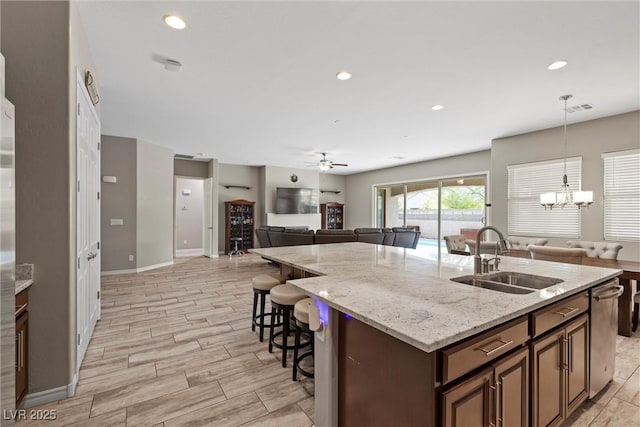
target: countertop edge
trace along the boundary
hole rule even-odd
[[[15,295],[17,295],[28,288],[33,285],[33,279],[27,279],[23,280],[16,280],[15,283]]]

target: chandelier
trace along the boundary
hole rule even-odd
[[[560,96],[559,100],[564,101],[564,128],[563,132],[564,154],[564,170],[562,187],[560,192],[548,192],[540,195],[540,204],[546,209],[553,209],[553,207],[559,207],[563,208],[567,205],[575,205],[579,208],[584,206],[588,207],[593,201],[593,195],[592,191],[577,191],[571,192],[569,187],[566,169],[567,153],[567,103],[568,99],[573,98],[571,94]]]

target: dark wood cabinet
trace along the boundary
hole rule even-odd
[[[238,249],[244,251],[254,247],[253,241],[254,237],[254,210],[255,202],[244,200],[225,201],[225,254],[235,249],[236,241],[231,239],[242,239],[237,241],[237,245]]]
[[[20,404],[26,393],[28,384],[28,320],[29,316],[28,309],[28,288],[17,295],[15,301],[16,309],[15,311],[16,321],[15,344],[16,342],[15,383],[16,389],[15,393],[16,397],[16,407]]]
[[[456,385],[442,393],[443,425],[447,427],[490,426],[516,426],[527,427],[529,420],[529,381],[529,350],[525,347],[511,355],[498,360],[488,368]]]
[[[322,217],[321,222],[321,229],[343,229],[344,219],[344,204],[333,202],[321,204],[321,213]]]
[[[555,330],[550,334],[536,340],[532,344],[532,420],[533,426],[558,426],[587,398],[589,386],[588,379],[588,315],[584,314],[574,321],[565,326]]]

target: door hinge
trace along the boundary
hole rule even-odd
[[[97,242],[97,249],[100,249],[100,242]]]
[[[77,334],[77,346],[81,345],[80,344],[80,334]]]
[[[100,299],[100,291],[97,291],[97,299]]]
[[[77,268],[80,269],[80,257],[78,257],[77,260]]]
[[[80,192],[80,182],[78,179],[77,184],[77,192]]]
[[[100,192],[98,192],[97,195],[97,199],[100,200]]]
[[[97,144],[97,150],[100,151],[100,147],[101,143],[99,141]]]
[[[80,105],[78,102],[77,107],[77,115],[80,116]]]

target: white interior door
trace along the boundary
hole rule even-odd
[[[77,84],[77,131],[76,135],[77,151],[77,271],[76,282],[77,338],[77,370],[80,367],[96,323],[100,315],[100,169],[100,123],[83,83],[82,78],[78,73]]]
[[[203,222],[204,227],[203,234],[203,251],[205,256],[209,257],[213,257],[213,226],[214,228],[212,210],[213,188],[213,178],[204,179],[204,196],[203,201],[204,205]]]

